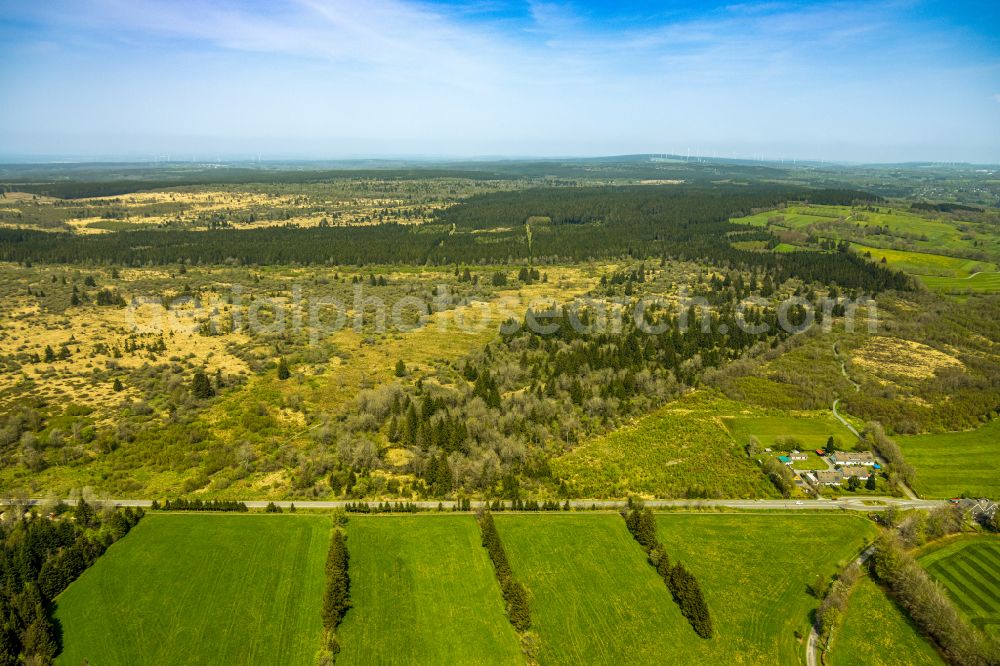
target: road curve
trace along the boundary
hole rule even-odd
[[[860,434],[851,423],[847,421],[837,410],[837,406],[840,401],[839,397],[833,402],[832,407],[833,415],[859,439],[863,439]]]

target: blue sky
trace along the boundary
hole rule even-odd
[[[236,158],[259,154],[264,158],[390,156],[582,155],[665,152],[744,157],[879,161],[915,160],[1000,162],[1000,3],[927,0],[872,2],[549,2],[357,0],[282,0],[251,2],[197,0],[0,0],[0,156]]]

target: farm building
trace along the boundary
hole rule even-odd
[[[825,470],[814,473],[818,484],[832,486],[840,486],[845,476],[839,471]]]
[[[865,479],[871,475],[872,471],[863,466],[852,466],[850,467],[845,467],[840,470],[839,471],[845,479],[856,476]]]
[[[991,521],[998,510],[998,504],[986,498],[978,499],[964,498],[962,499],[953,499],[952,502],[959,505],[966,517],[971,516],[975,518],[985,518]]]
[[[804,461],[808,459],[808,455],[805,453],[796,450],[792,450],[787,456],[793,461]]]
[[[830,459],[835,464],[845,466],[874,466],[876,462],[873,455],[870,451],[854,452],[838,452],[831,455]]]

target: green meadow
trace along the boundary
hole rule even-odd
[[[884,258],[888,266],[904,272],[921,276],[934,276],[950,278],[966,278],[974,273],[982,271],[989,272],[996,271],[996,266],[985,262],[936,254],[899,250],[885,249],[852,243],[852,247],[860,254],[870,253],[872,261],[880,262]]]
[[[884,591],[867,576],[862,576],[851,594],[848,611],[841,626],[837,630],[826,661],[832,666],[936,666],[946,664],[930,643],[922,636],[902,609],[886,595]]]
[[[993,293],[1000,292],[1000,272],[983,272],[965,277],[939,277],[929,276],[920,278],[921,282],[929,289],[936,291],[952,294],[977,293]]]
[[[786,442],[790,440],[797,443],[794,447],[807,451],[826,447],[830,435],[839,440],[841,447],[852,448],[856,440],[853,434],[834,417],[830,411],[807,414],[787,414],[741,417],[727,417],[722,419],[738,443],[745,444],[750,436],[756,437],[764,447],[786,450],[793,447]]]
[[[538,638],[538,659],[540,664],[608,664],[671,663],[687,650],[698,650],[701,641],[680,614],[663,581],[646,562],[645,554],[626,529],[623,518],[616,514],[572,515],[560,514],[508,515],[495,513],[495,521],[506,549],[515,577],[527,587],[530,597],[534,632]]]
[[[540,664],[704,663],[803,664],[806,650],[796,634],[803,636],[808,632],[810,610],[817,604],[805,587],[818,575],[829,575],[856,554],[874,534],[874,527],[861,517],[825,514],[703,514],[679,513],[657,515],[660,537],[671,556],[684,562],[697,576],[713,616],[715,636],[707,641],[698,637],[680,615],[664,583],[650,566],[618,515],[496,515],[496,521],[516,575],[530,591]]]
[[[794,230],[806,227],[814,224],[835,222],[839,215],[839,207],[828,207],[824,209],[813,210],[809,207],[797,206],[790,206],[784,209],[768,211],[745,217],[732,219],[733,223],[748,224],[755,226],[771,226]],[[832,213],[830,215],[817,213]]]
[[[57,663],[75,666],[84,663],[107,665],[239,664],[254,665],[311,664],[322,637],[321,619],[323,567],[330,540],[330,518],[281,515],[165,515],[147,515],[131,533],[114,545],[57,599],[56,617],[62,626],[64,647]]]
[[[997,457],[997,444],[1000,440],[1000,419],[995,419],[989,423],[971,431],[896,437],[906,459],[916,470],[915,491],[926,497],[946,498],[966,494],[977,497],[1000,497],[1000,461]]]
[[[767,497],[774,494],[774,489],[718,419],[719,410],[728,408],[729,402],[694,396],[688,396],[609,434],[592,439],[550,462],[554,475],[563,480],[580,497],[611,496],[624,497],[630,494],[654,495],[660,497]]]
[[[341,648],[336,664],[515,664],[523,661],[517,636],[504,613],[503,599],[487,554],[480,542],[479,527],[472,515],[448,515],[414,516],[352,516],[347,528],[350,563],[352,606],[337,632]]]
[[[915,244],[925,244],[928,248],[957,247],[963,246],[962,233],[952,221],[942,218],[926,217],[910,212],[887,208],[880,208],[879,212],[845,206],[827,206],[797,204],[741,218],[733,218],[733,222],[758,226],[769,226],[794,230],[800,230],[814,225],[845,224],[864,227],[884,227],[894,234],[914,239]]]
[[[811,613],[818,601],[807,592],[807,585],[820,576],[830,576],[859,552],[875,535],[874,525],[859,516],[832,514],[734,514],[725,516],[691,513],[668,513],[657,516],[661,541],[673,558],[681,560],[697,576],[713,615],[717,635],[711,640],[697,642],[699,663],[784,664],[804,663],[805,647],[799,637],[808,635]]]
[[[817,602],[806,589],[819,576],[829,577],[874,539],[875,527],[862,516],[830,513],[658,513],[659,534],[671,557],[682,562],[697,576],[713,616],[715,635],[706,641],[695,634],[617,513],[496,514],[495,518],[515,575],[529,591],[533,625],[525,644],[539,664],[704,663],[803,664],[811,611]],[[155,514],[146,517],[132,533],[115,545],[58,599],[57,617],[65,631],[62,664],[312,664],[320,645],[323,567],[331,530],[328,516]],[[503,601],[473,516],[451,513],[409,516],[352,516],[347,526],[352,606],[338,630],[338,664],[523,664],[522,644],[504,615]],[[908,626],[888,625],[887,635],[909,642]],[[842,641],[866,640],[863,631],[848,624]]]
[[[976,224],[962,223],[943,217],[923,216],[912,212],[880,207],[879,212],[845,206],[790,205],[782,209],[771,210],[731,220],[737,223],[813,235],[822,238],[849,239],[854,250],[876,262],[885,261],[886,265],[915,276],[930,290],[947,294],[1000,293],[1000,273],[995,262],[966,258],[970,252],[983,252],[983,243],[991,241],[995,236],[987,227]],[[806,249],[783,241],[774,251],[780,252]],[[894,245],[894,250],[881,246]],[[901,245],[909,249],[899,249]],[[947,256],[941,252],[957,256]]]

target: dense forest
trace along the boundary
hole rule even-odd
[[[456,206],[438,212],[434,223],[417,227],[389,224],[359,227],[254,229],[237,232],[221,229],[194,232],[177,230],[141,230],[92,236],[0,229],[0,260],[24,263],[86,263],[129,266],[160,265],[175,263],[264,265],[287,264],[325,265],[418,264],[551,263],[603,258],[652,257],[698,260],[717,265],[766,270],[779,282],[791,276],[873,292],[910,286],[906,276],[847,253],[794,252],[781,254],[736,250],[729,241],[748,235],[756,239],[764,232],[730,223],[729,219],[791,199],[804,199],[818,203],[842,204],[867,198],[864,193],[845,190],[811,190],[760,186],[750,188],[636,187],[541,188],[514,193],[496,193],[473,197]]]
[[[0,523],[0,665],[21,663],[50,664],[60,649],[59,634],[52,620],[53,599],[90,566],[112,544],[127,534],[143,516],[143,510],[130,508],[101,510],[81,499],[73,509],[60,502],[47,517],[33,511],[24,513],[19,506],[8,507],[5,511],[14,515]]]

